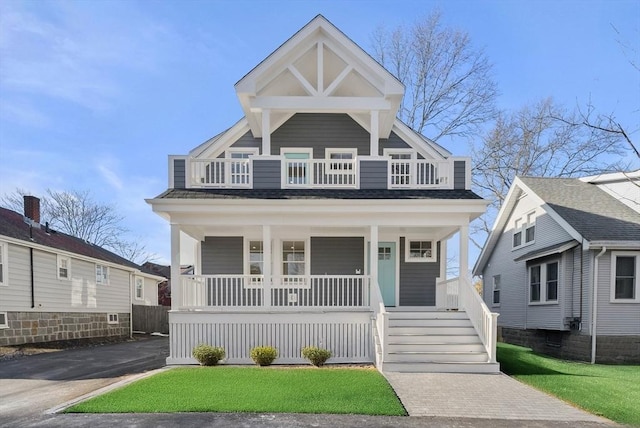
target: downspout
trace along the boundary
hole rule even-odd
[[[34,270],[33,247],[30,247],[30,280],[31,302],[31,309],[35,308],[35,289]],[[29,228],[30,240],[33,241],[33,226],[30,224]]]
[[[592,320],[591,333],[592,337],[591,344],[591,364],[595,364],[596,357],[597,319],[597,301],[598,279],[598,260],[606,251],[606,246],[603,246],[601,251],[595,256],[594,261],[593,287],[592,306]]]

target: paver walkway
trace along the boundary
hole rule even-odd
[[[576,408],[560,400],[521,383],[503,374],[462,374],[440,373],[385,373],[386,377],[396,392],[410,416],[460,417],[517,420],[538,420],[580,422],[594,422],[605,423],[609,421]]]

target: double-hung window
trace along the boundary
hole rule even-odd
[[[70,257],[58,255],[57,258],[57,275],[58,279],[69,280],[71,277],[71,270],[70,272],[71,265],[71,261]]]
[[[108,285],[109,281],[109,268],[106,266],[98,264],[96,264],[96,284],[107,285]]]
[[[283,187],[290,186],[304,186],[312,184],[311,179],[311,160],[313,153],[313,149],[309,148],[281,148],[281,154],[284,158],[284,165],[283,169],[285,173],[283,176]]]
[[[143,300],[144,296],[144,280],[142,277],[136,276],[134,280],[135,282],[135,299],[139,300]]]
[[[514,221],[513,236],[512,235],[513,248],[517,248],[535,242],[536,217],[536,213],[533,211],[520,218],[516,218]]]
[[[493,277],[493,293],[492,302],[494,306],[498,306],[500,303],[501,280],[501,275],[496,275],[494,276]]]
[[[231,149],[226,152],[226,156],[228,160],[228,166],[225,170],[225,172],[229,177],[229,184],[234,185],[249,185],[251,182],[250,157],[258,154],[258,148],[248,148],[246,149]]]
[[[0,286],[7,286],[8,284],[7,270],[8,248],[8,244],[4,242],[0,242]]]
[[[559,261],[551,261],[544,263],[529,265],[529,274],[528,278],[529,286],[529,301],[531,304],[554,303],[558,303],[559,269]]]
[[[285,283],[289,285],[307,286],[305,276],[307,273],[307,266],[306,241],[302,240],[284,240],[281,247],[282,265],[282,273]]]
[[[415,152],[412,150],[385,150],[383,155],[391,157],[390,166],[389,185],[393,187],[406,187],[412,185],[412,164],[415,157]]]
[[[640,253],[636,252],[612,252],[611,295],[611,301],[621,303],[636,303],[640,302]]]

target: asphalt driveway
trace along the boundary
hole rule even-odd
[[[140,340],[108,345],[46,353],[0,362],[0,426],[24,426],[41,417],[46,410],[121,380],[126,376],[162,367],[168,354],[168,337],[148,337]]]

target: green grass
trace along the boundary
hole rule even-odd
[[[71,413],[153,413],[192,412],[248,412],[271,413],[317,413],[383,415],[406,415],[404,408],[387,381],[376,370],[368,369],[226,367],[205,367],[175,368],[138,381],[124,387],[75,405],[65,411]]]
[[[498,343],[497,358],[501,365],[501,370],[513,377],[540,390],[547,392],[588,411],[620,423],[640,426],[640,366],[629,366],[592,364],[565,361],[533,353],[531,349],[500,343]]]

